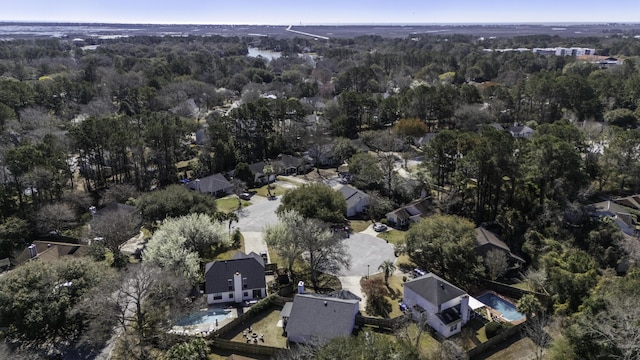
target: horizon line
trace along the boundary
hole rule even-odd
[[[0,24],[49,24],[108,25],[138,25],[179,26],[302,26],[300,27],[309,26],[469,26],[478,25],[482,26],[491,25],[546,25],[550,26],[557,25],[567,26],[584,25],[640,25],[640,19],[636,22],[620,21],[533,21],[511,22],[405,22],[373,22],[369,23],[363,22],[336,22],[308,23],[276,23],[270,24],[262,23],[164,23],[142,22],[121,22],[99,21],[76,21],[68,20],[62,21],[40,20],[0,20]]]

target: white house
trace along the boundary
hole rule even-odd
[[[207,263],[205,269],[205,292],[207,295],[208,304],[227,303],[239,303],[245,301],[257,300],[266,296],[265,266],[263,258],[259,255],[253,252],[247,255],[239,252],[230,260],[223,260]]]
[[[462,327],[467,323],[470,318],[472,311],[469,305],[469,294],[432,273],[429,273],[425,275],[404,283],[404,289],[403,300],[405,304],[410,311],[414,320],[419,321],[424,320],[441,335],[446,338],[451,336],[460,332]]]
[[[343,196],[345,198],[347,205],[347,211],[346,215],[348,218],[358,215],[356,214],[364,213],[369,205],[370,196],[363,192],[355,188],[348,185],[344,185],[338,188],[338,190]]]

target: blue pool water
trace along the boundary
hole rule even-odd
[[[230,316],[231,312],[232,311],[220,309],[211,309],[204,311],[199,311],[191,314],[179,320],[176,324],[178,326],[201,325],[210,324],[214,324],[217,319],[219,323],[221,322]]]
[[[517,321],[525,318],[525,316],[517,311],[515,306],[511,303],[499,297],[492,293],[489,292],[477,297],[477,300],[488,306],[501,313],[504,318],[509,321]]]

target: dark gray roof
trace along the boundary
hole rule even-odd
[[[251,170],[254,175],[263,175],[264,168],[266,164],[265,163],[264,161],[260,161],[260,162],[253,163],[249,165],[250,170]]]
[[[281,317],[290,317],[291,311],[293,304],[293,302],[286,302],[281,311],[280,314]]]
[[[524,263],[526,261],[518,256],[511,253],[510,247],[503,241],[493,232],[488,230],[483,227],[477,227],[476,230],[476,252],[482,256],[486,256],[486,253],[493,249],[499,249],[503,251],[513,260]]]
[[[215,194],[219,192],[227,192],[232,190],[233,186],[221,173],[217,173],[200,179],[197,179],[186,184],[189,189],[205,193]]]
[[[247,288],[251,289],[266,288],[266,284],[264,268],[264,264],[262,258],[254,253],[230,260],[221,260],[207,263],[205,267],[205,293],[209,294],[216,293],[226,292],[230,291],[228,285],[228,279],[233,279],[236,272],[247,278]]]
[[[325,295],[326,297],[342,299],[347,300],[355,300],[359,301],[363,300],[361,298],[350,291],[348,290],[342,289],[327,294]]]
[[[292,307],[289,320],[286,327],[287,334],[301,336],[310,341],[312,336],[323,341],[339,337],[347,337],[352,334],[355,315],[360,302],[356,300],[346,300],[313,295],[309,294],[300,294],[295,296]]]
[[[448,282],[432,273],[429,273],[425,275],[404,283],[404,287],[410,289],[418,295],[437,307],[459,296],[466,294],[466,292]]]
[[[285,154],[280,154],[277,159],[277,162],[279,162],[283,169],[296,168],[296,169],[308,163],[304,158],[296,156]]]
[[[342,194],[345,199],[347,203],[347,208],[356,205],[360,200],[365,198],[369,198],[369,195],[359,190],[348,185],[343,185],[338,191]]]

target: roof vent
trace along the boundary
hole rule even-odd
[[[444,289],[444,284],[442,283],[440,283],[440,286],[443,291]]]
[[[324,301],[324,306],[327,307],[328,306],[328,302],[326,301]]]

